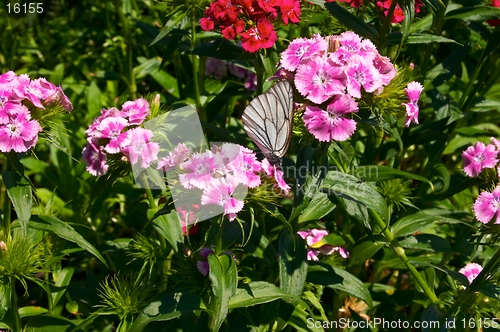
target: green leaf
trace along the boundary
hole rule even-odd
[[[170,213],[158,216],[153,221],[154,226],[158,233],[164,237],[171,245],[176,252],[180,252],[179,251],[184,240],[184,234],[183,236],[182,226],[177,213],[174,209]]]
[[[69,320],[59,316],[51,315],[44,315],[33,318],[28,322],[25,327],[26,331],[31,332],[67,332],[71,331],[71,329],[75,327],[75,324]]]
[[[222,60],[232,60],[251,61],[254,59],[253,55],[245,51],[240,47],[236,45],[228,40],[224,39],[217,39],[207,43],[201,44],[196,46],[192,51],[188,51],[185,53],[213,57]]]
[[[212,299],[214,302],[214,314],[212,318],[214,320],[212,326],[214,326],[214,331],[218,331],[227,316],[229,308],[229,300],[234,295],[237,288],[237,279],[238,277],[236,265],[232,257],[226,254],[219,256],[213,254],[208,256],[208,260],[210,268],[209,273],[209,278],[211,282],[213,294],[215,295],[216,299]]]
[[[427,183],[432,187],[432,182],[428,179],[422,176],[418,175],[395,169],[391,167],[374,165],[368,166],[360,166],[355,169],[353,173],[357,177],[366,181],[384,181],[393,179],[398,178],[409,179],[421,181]]]
[[[243,285],[237,289],[234,295],[229,302],[229,309],[242,308],[256,305],[271,302],[280,299],[286,300],[293,299],[302,305],[306,308],[309,306],[299,297],[286,292],[274,285],[267,282],[259,281],[257,282],[252,282]]]
[[[447,274],[464,286],[469,286],[469,282],[466,276],[463,274],[456,271],[449,270],[445,268],[438,265],[432,264],[431,263],[425,264],[419,263],[419,265],[424,266],[429,266],[441,271]]]
[[[373,28],[361,19],[355,16],[345,9],[336,3],[330,2],[324,4],[329,13],[333,16],[350,30],[352,30],[362,36],[369,39],[374,40],[378,39],[378,32]]]
[[[141,332],[149,323],[157,321],[167,321],[188,313],[201,309],[202,302],[200,298],[196,295],[188,293],[177,293],[173,294],[170,294],[157,301],[152,302],[142,311],[127,332]]]
[[[355,266],[363,263],[377,253],[386,243],[385,241],[378,241],[374,242],[370,241],[364,241],[357,245],[352,249],[350,251],[350,256],[352,257],[349,262],[349,266]]]
[[[12,289],[10,282],[11,281],[4,280],[0,280],[0,321],[2,321],[8,310],[11,303]]]
[[[318,220],[322,218],[335,209],[336,205],[329,199],[327,194],[319,192],[313,198],[310,202],[301,213],[298,219],[299,223],[304,223],[310,221]]]
[[[463,45],[454,40],[437,35],[422,33],[412,33],[407,39],[405,43],[406,44],[419,44],[440,43],[454,43],[458,45]]]
[[[361,281],[353,275],[346,271],[320,262],[313,262],[309,264],[307,277],[307,281],[312,283],[321,285],[338,290],[343,291],[364,301],[370,308],[374,305],[369,291]]]
[[[467,21],[484,21],[492,19],[498,19],[500,16],[500,8],[489,6],[488,7],[484,6],[476,6],[474,7],[465,7],[453,10],[447,12],[444,18],[445,20],[454,19],[461,19]]]
[[[283,224],[286,228],[288,230],[289,234],[294,234],[292,225],[288,222],[284,216],[280,213],[277,207],[276,207],[274,212],[271,212],[273,216],[274,216],[283,223]]]
[[[172,76],[163,70],[159,70],[161,63],[160,59],[154,58],[149,60],[143,57],[138,57],[137,60],[142,65],[148,62],[144,67],[137,67],[133,69],[140,72],[149,74],[159,84],[170,94],[175,98],[179,98],[179,94],[177,82],[177,79]]]
[[[70,282],[74,272],[74,268],[67,267],[62,269],[58,272],[54,273],[55,283],[54,281],[54,286],[61,288],[63,288],[55,292],[52,292],[53,304],[55,307],[61,298]]]
[[[19,316],[22,318],[40,315],[49,312],[48,309],[42,307],[36,306],[24,306],[26,307],[19,308]]]
[[[107,266],[107,263],[97,249],[94,247],[87,241],[74,229],[66,223],[56,218],[50,216],[40,215],[35,215],[31,217],[31,222],[29,223],[29,227],[36,229],[52,232],[53,233],[64,239],[77,244],[80,247],[86,250],[92,254],[100,260],[103,264]]]
[[[162,39],[181,23],[182,20],[186,17],[187,13],[187,12],[182,10],[178,10],[171,13],[169,20],[165,23],[165,25],[155,39],[151,42],[150,46],[155,44],[157,42]]]
[[[348,174],[336,171],[329,171],[324,182],[324,189],[328,194],[332,194],[355,202],[361,205],[374,210],[382,216],[387,216],[387,205],[384,199],[376,190],[366,183],[360,182],[358,178]]]
[[[431,215],[426,215],[425,210],[420,212],[404,217],[400,219],[393,225],[391,230],[394,236],[398,237],[410,235],[422,230],[437,222],[454,224],[460,222],[458,220],[441,216]]]
[[[448,253],[453,252],[451,245],[448,240],[436,235],[432,234],[420,234],[407,238],[399,242],[403,248],[411,249],[424,250],[434,252],[446,252]]]
[[[87,100],[86,104],[87,104],[88,115],[90,118],[94,118],[100,113],[102,105],[101,98],[101,92],[95,81],[91,81],[90,84],[87,89]]]
[[[279,258],[280,274],[280,288],[286,292],[296,296],[299,296],[302,292],[305,282],[307,274],[307,266],[306,245],[304,240],[298,235],[291,235],[289,232],[281,232],[279,243],[279,250],[278,248],[280,259]],[[295,239],[291,238],[294,236]]]
[[[30,182],[22,174],[17,171],[4,171],[2,175],[3,182],[6,186],[8,195],[11,200],[22,230],[25,234],[31,215],[32,195],[32,190]]]

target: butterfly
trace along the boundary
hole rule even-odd
[[[251,101],[244,111],[242,117],[244,128],[247,134],[254,142],[271,164],[281,166],[281,159],[285,154],[289,146],[291,138],[293,121],[293,91],[290,83],[286,81],[281,81],[276,84],[265,93],[260,95]]]

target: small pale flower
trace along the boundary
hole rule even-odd
[[[405,89],[405,92],[409,100],[409,103],[402,103],[406,108],[405,126],[408,127],[412,121],[416,124],[419,124],[418,120],[419,110],[418,102],[420,95],[423,90],[422,85],[418,82],[414,81],[409,83]]]
[[[475,278],[479,275],[483,268],[482,266],[476,263],[467,263],[465,267],[459,270],[460,273],[466,276],[469,282],[471,285]]]
[[[479,221],[485,224],[489,223],[495,217],[495,224],[500,224],[500,187],[496,187],[492,192],[482,192],[476,201],[473,206],[473,210],[476,217]]]
[[[190,155],[190,151],[183,143],[179,143],[172,153],[171,151],[168,156],[163,157],[158,163],[157,168],[162,169],[167,172],[177,167],[187,159]]]
[[[484,168],[494,168],[497,163],[498,163],[499,159],[497,159],[498,155],[498,151],[495,145],[491,144],[487,145],[481,142],[477,142],[474,146],[470,146],[462,153],[462,157],[463,161],[464,171],[467,175],[471,177],[475,177],[479,175]]]
[[[284,179],[283,175],[284,175],[283,171],[282,171],[275,166],[277,165],[271,165],[267,159],[262,160],[262,168],[268,177],[274,177],[274,178],[276,182],[275,186],[283,190],[285,195],[288,195],[290,188]]]

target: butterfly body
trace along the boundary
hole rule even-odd
[[[251,101],[244,111],[242,117],[244,128],[248,135],[262,152],[263,154],[272,165],[281,165],[281,159],[285,154],[289,146],[291,137],[293,121],[293,91],[289,82],[285,81],[281,81],[276,84],[265,93],[260,95]]]

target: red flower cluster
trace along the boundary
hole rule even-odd
[[[496,26],[500,25],[500,19],[491,19],[493,20],[488,20],[487,23],[491,26]],[[500,0],[492,0],[490,6],[500,8]]]
[[[299,23],[300,9],[300,0],[216,0],[210,4],[209,8],[205,12],[205,17],[200,20],[200,24],[203,30],[208,31],[214,30],[216,23],[222,34],[226,39],[233,40],[240,36],[242,39],[242,47],[249,52],[255,52],[262,48],[268,48],[272,47],[277,39],[277,35],[274,29],[272,22],[278,18],[278,10],[281,14],[281,18],[286,26],[290,21],[294,23]]]
[[[403,21],[404,19],[404,13],[399,4],[396,4],[393,15],[391,19],[391,23],[399,23]],[[393,0],[381,0],[376,3],[377,7],[384,10],[384,15],[387,16]],[[421,9],[419,8],[423,6],[423,4],[420,0],[416,0],[415,3],[415,13],[419,13]]]

